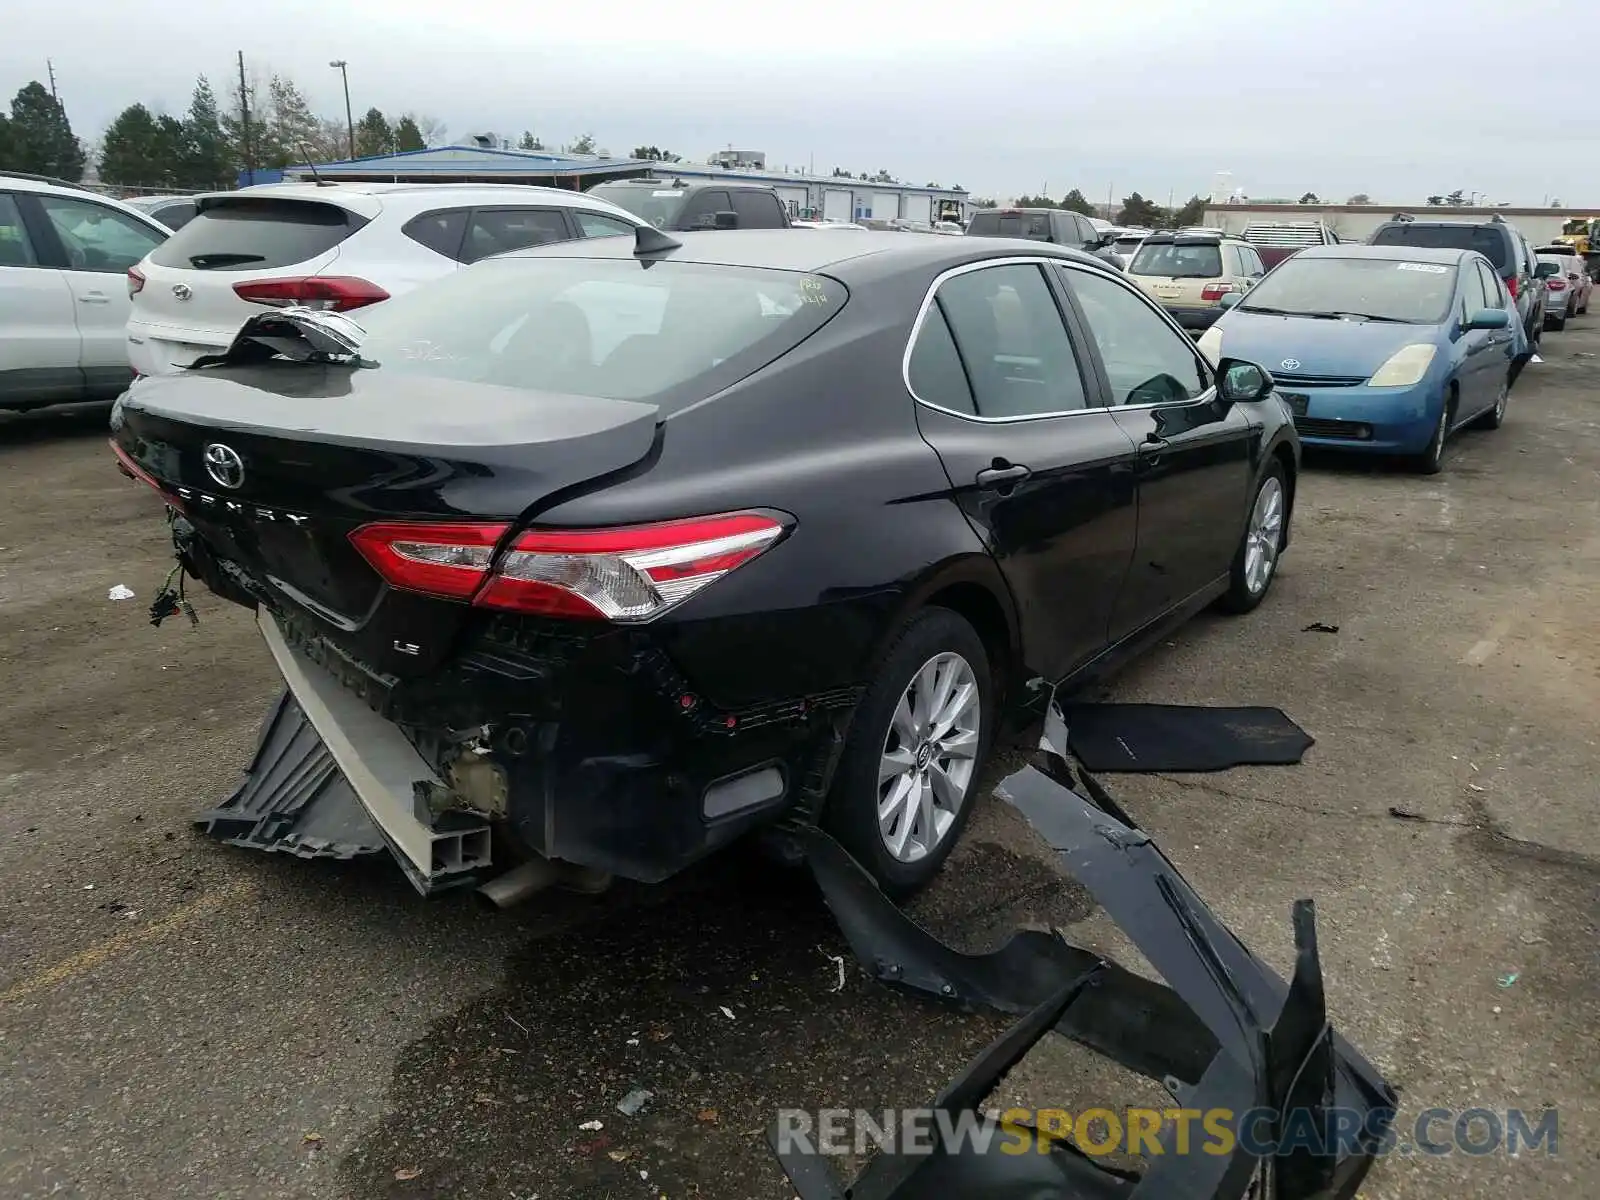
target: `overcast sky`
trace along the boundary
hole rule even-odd
[[[454,141],[487,129],[513,137],[529,127],[552,146],[587,132],[617,155],[644,142],[696,159],[727,145],[767,151],[769,163],[890,172],[901,180],[955,184],[995,197],[1079,187],[1095,201],[1136,189],[1159,201],[1207,192],[1223,170],[1251,197],[1297,197],[1309,189],[1328,201],[1367,191],[1376,202],[1418,204],[1427,194],[1461,188],[1498,201],[1600,205],[1600,95],[1583,82],[1596,30],[1593,7],[1578,0],[1228,0],[1120,0],[1092,5],[1055,0],[949,4],[887,0],[798,0],[794,3],[516,4],[511,0],[160,0],[154,3],[13,4],[0,39],[0,91],[7,97],[54,61],[60,95],[79,135],[93,140],[120,109],[134,101],[180,113],[199,72],[223,92],[240,49],[253,70],[291,75],[323,114],[343,113],[335,57],[348,59],[355,110],[417,111],[440,120]]]

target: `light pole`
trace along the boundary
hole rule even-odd
[[[347,70],[348,64],[347,60],[331,60],[329,66],[340,70],[343,82],[345,104],[347,115],[347,124],[349,148],[349,156],[352,160],[356,158],[356,146]]]

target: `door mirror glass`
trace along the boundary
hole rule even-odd
[[[1510,323],[1510,314],[1504,309],[1492,309],[1486,308],[1479,310],[1463,323],[1463,329],[1467,331],[1481,329],[1500,329],[1507,328]]]
[[[714,227],[719,230],[737,229],[739,225],[738,215],[733,211],[720,211],[715,214],[714,221]]]
[[[1260,365],[1248,361],[1233,359],[1224,359],[1220,366],[1218,391],[1221,397],[1231,403],[1246,403],[1261,400],[1271,393],[1275,383],[1272,376]]]

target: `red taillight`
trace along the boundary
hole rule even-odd
[[[1561,279],[1552,277],[1548,280],[1547,285],[1548,289],[1554,291],[1564,290],[1567,286],[1566,281]]]
[[[1201,294],[1201,300],[1213,302],[1218,301],[1225,295],[1236,291],[1235,285],[1228,283],[1214,283],[1204,285]]]
[[[237,296],[247,301],[273,307],[304,306],[334,311],[348,311],[388,299],[389,293],[374,283],[360,278],[341,276],[313,276],[306,277],[238,282],[232,287]]]
[[[782,522],[758,513],[735,513],[647,525],[597,530],[532,530],[519,535],[491,571],[494,547],[509,528],[503,524],[377,524],[360,527],[350,535],[354,546],[392,586],[491,608],[547,615],[634,622],[652,619],[768,549],[783,532]]]
[[[146,281],[145,276],[135,266],[127,269],[127,277],[128,293],[130,298],[141,291]]]
[[[1511,298],[1514,300],[1518,297],[1519,277],[1513,275],[1506,280],[1506,284]]]

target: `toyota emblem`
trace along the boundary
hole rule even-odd
[[[244,476],[244,466],[240,455],[229,446],[218,443],[207,444],[204,450],[204,461],[207,474],[220,486],[230,489],[236,489],[242,484]]]
[[[191,288],[187,284],[179,283],[172,287],[172,292],[176,299],[181,302],[188,302],[192,297],[193,293]]]
[[[1301,365],[1299,359],[1287,358],[1280,363],[1281,368],[1288,371],[1296,371]]]

